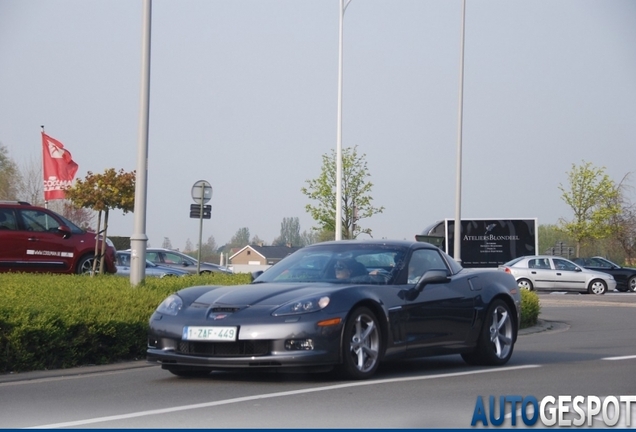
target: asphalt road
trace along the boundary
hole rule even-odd
[[[636,293],[611,293],[604,296],[541,294],[541,325],[521,332],[511,362],[502,368],[469,367],[457,356],[436,357],[384,365],[373,380],[360,382],[337,381],[331,374],[306,374],[215,373],[206,378],[186,379],[176,377],[144,361],[62,370],[0,375],[0,428],[46,427],[51,428],[429,428],[443,427],[470,428],[478,397],[487,405],[491,394],[496,400],[506,395],[535,396],[540,402],[544,396],[576,395],[605,397],[636,394],[636,333],[633,329],[636,316]],[[631,408],[631,428],[636,422],[636,402]],[[592,425],[596,427],[603,426],[600,414]],[[617,426],[626,426],[624,412]],[[520,414],[514,414],[518,425],[521,421]],[[510,425],[510,414],[503,426]]]

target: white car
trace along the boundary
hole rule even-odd
[[[513,275],[520,289],[535,290],[570,291],[580,291],[598,295],[604,294],[609,290],[616,290],[616,280],[609,274],[586,269],[565,258],[547,255],[539,255],[537,256],[526,256],[517,258],[499,266],[499,269]]]

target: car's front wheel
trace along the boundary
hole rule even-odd
[[[493,301],[488,309],[478,342],[477,348],[473,352],[461,354],[463,358],[468,364],[479,365],[492,365],[496,366],[505,364],[510,358],[512,354],[516,337],[516,328],[510,307],[503,301],[498,299]]]
[[[533,291],[534,288],[532,283],[530,280],[526,279],[520,279],[517,281],[518,287],[518,288],[523,289],[530,291]]]
[[[92,253],[83,257],[79,262],[77,268],[77,274],[91,274],[93,267],[93,262],[95,261],[95,257]],[[99,261],[96,268],[96,272],[99,272]]]
[[[605,294],[607,291],[607,285],[604,281],[599,279],[595,279],[590,282],[588,289],[589,294],[601,295]]]
[[[373,312],[369,309],[365,307],[359,307],[351,313],[345,325],[342,343],[343,357],[343,361],[340,367],[341,373],[346,377],[352,379],[365,379],[371,377],[376,371],[379,365],[381,349],[381,332],[378,320]]]

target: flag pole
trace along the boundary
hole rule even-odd
[[[47,210],[48,208],[48,199],[47,201],[45,197],[44,201],[44,205]],[[44,158],[42,161],[43,167],[42,176],[43,182],[44,180]],[[42,133],[43,134],[45,133],[45,129],[44,125],[41,125]],[[44,188],[43,190],[43,197],[44,195]]]

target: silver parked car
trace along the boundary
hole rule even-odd
[[[192,274],[197,274],[197,260],[187,255],[177,251],[163,248],[148,248],[146,252],[146,258],[150,261],[158,265],[184,270]],[[201,262],[199,266],[199,273],[201,274],[214,272],[226,274],[233,274],[233,271],[226,267],[206,262]]]
[[[612,276],[606,273],[589,270],[584,268],[565,258],[547,255],[539,255],[537,256],[526,256],[517,258],[499,266],[499,269],[511,274],[515,277],[519,288],[530,290],[581,291],[599,295],[605,294],[609,290],[615,290],[616,282]]]
[[[184,270],[178,269],[157,265],[146,259],[146,264],[145,275],[151,277],[158,277],[160,278],[174,276],[187,276],[192,274]],[[117,271],[116,275],[129,277],[131,272],[131,253],[128,251],[116,251],[116,265]]]

